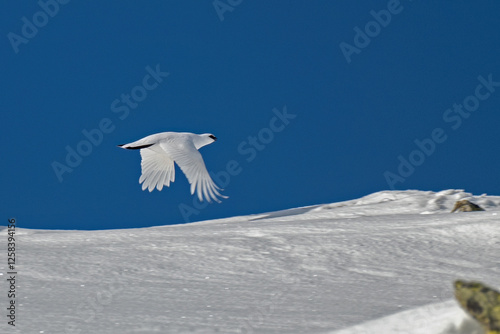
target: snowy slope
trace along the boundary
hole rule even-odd
[[[0,325],[0,333],[322,333],[442,333],[466,333],[457,328],[465,317],[452,301],[452,281],[458,278],[480,280],[493,287],[500,287],[499,244],[500,230],[499,221],[500,197],[488,196],[470,197],[488,211],[449,214],[455,201],[472,196],[459,190],[448,190],[439,193],[418,191],[389,191],[376,193],[357,200],[287,210],[278,212],[181,225],[138,229],[95,231],[50,231],[18,229],[17,241],[18,267],[18,310],[15,329],[9,328],[5,319]],[[0,308],[6,310],[6,293],[0,292]],[[1,261],[0,272],[6,277],[6,261]],[[397,329],[406,322],[408,331]],[[3,280],[2,290],[7,291],[7,283]],[[6,239],[4,229],[0,238]]]
[[[476,321],[471,318],[458,306],[454,300],[445,302],[432,304],[409,310],[371,321],[342,330],[332,332],[329,334],[371,334],[375,333],[392,334],[398,334],[402,333],[409,334],[431,334],[435,333],[444,334],[484,334],[484,332]]]

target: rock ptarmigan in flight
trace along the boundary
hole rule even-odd
[[[208,202],[215,201],[220,202],[218,197],[227,198],[219,193],[220,188],[213,182],[207,170],[201,154],[197,151],[202,147],[212,143],[218,139],[212,134],[202,134],[166,132],[150,135],[132,143],[119,145],[118,146],[125,149],[140,150],[142,175],[139,180],[142,185],[143,190],[147,189],[151,192],[156,187],[160,192],[164,185],[168,187],[175,179],[175,173],[174,162],[177,164],[186,176],[191,186],[191,195],[196,191],[198,197],[200,201],[207,200]]]

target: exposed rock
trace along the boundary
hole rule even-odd
[[[478,205],[471,202],[467,200],[461,200],[456,202],[454,207],[452,211],[450,212],[460,211],[458,212],[463,212],[482,211],[486,211],[483,209]]]
[[[500,334],[500,293],[490,288],[479,282],[466,282],[458,280],[454,283],[455,289],[455,296],[458,302],[465,311],[478,321],[485,331],[486,334]]]

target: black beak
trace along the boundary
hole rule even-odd
[[[217,141],[217,138],[213,135],[208,136],[211,138],[215,141]]]

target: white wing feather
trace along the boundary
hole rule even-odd
[[[221,201],[216,197],[228,198],[217,191],[221,190],[212,180],[207,170],[202,157],[194,145],[192,141],[183,140],[175,143],[167,143],[163,142],[159,144],[167,154],[170,157],[176,162],[186,176],[191,186],[191,195],[196,191],[198,197],[201,202],[204,198],[210,202],[213,200],[217,202]]]
[[[142,190],[148,189],[151,192],[156,187],[160,192],[164,185],[168,187],[175,179],[175,174],[174,161],[164,152],[162,148],[155,145],[149,148],[141,149],[140,152],[142,158],[141,163],[142,174],[138,182],[142,184]]]

